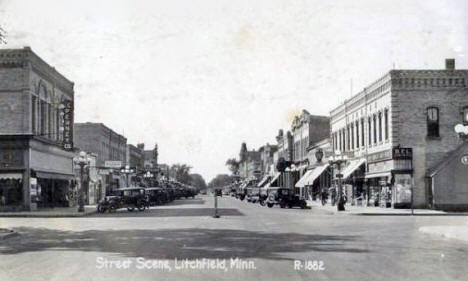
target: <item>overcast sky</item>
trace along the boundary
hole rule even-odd
[[[6,48],[27,46],[75,83],[75,121],[80,122],[101,122],[127,137],[130,144],[144,142],[148,148],[158,142],[161,163],[188,163],[208,180],[220,173],[228,172],[224,164],[226,159],[237,156],[242,142],[246,142],[249,149],[274,142],[278,129],[289,129],[292,117],[303,108],[311,113],[326,115],[351,94],[351,78],[354,94],[392,68],[444,68],[444,58],[456,58],[457,68],[468,68],[468,1],[421,0],[355,1],[236,0],[140,1],[38,1],[0,0],[0,24],[8,33]]]

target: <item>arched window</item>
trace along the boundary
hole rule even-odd
[[[353,150],[354,148],[354,126],[355,125],[351,124],[350,129],[351,145],[350,150]]]
[[[439,109],[436,107],[429,107],[427,110],[427,136],[430,137],[439,137]]]

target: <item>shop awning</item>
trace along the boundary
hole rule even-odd
[[[306,180],[305,186],[306,185],[312,185],[317,178],[321,176],[321,175],[329,166],[328,162],[327,164],[319,166],[318,166],[314,169],[310,175]]]
[[[0,179],[10,179],[21,180],[23,177],[24,176],[20,173],[0,173]]]
[[[279,173],[276,173],[274,177],[272,179],[267,185],[266,188],[270,188],[268,187],[272,186],[273,183],[278,180],[278,179],[281,174],[282,173],[277,172]]]
[[[37,171],[36,173],[36,177],[38,178],[47,179],[66,180],[71,180],[75,179],[75,175],[66,174],[62,174],[46,172],[41,172]]]
[[[295,185],[295,187],[303,187],[307,184],[307,180],[312,173],[313,175],[313,173],[315,169],[311,169],[313,170],[308,170],[299,180]]]
[[[260,187],[264,186],[268,181],[270,178],[270,176],[266,175],[265,175],[262,180],[261,180],[257,186]]]
[[[378,173],[366,174],[365,177],[366,179],[371,178],[390,177],[389,178],[391,177],[391,172],[380,172],[382,173]]]
[[[366,159],[365,159],[361,158],[363,159],[351,160],[349,165],[344,169],[342,173],[343,175],[343,179],[345,179],[347,178],[363,164],[366,162]]]

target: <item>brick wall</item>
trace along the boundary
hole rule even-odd
[[[452,151],[456,149],[460,143],[458,136],[454,130],[454,126],[462,122],[462,116],[459,112],[463,105],[468,105],[468,89],[464,88],[429,88],[425,89],[404,89],[392,90],[392,106],[393,140],[395,144],[399,144],[403,147],[413,147],[414,189],[415,193],[414,199],[417,207],[425,207],[427,203],[427,193],[425,181],[426,171],[432,168],[436,165]],[[439,122],[440,138],[427,138],[427,108],[431,106],[435,106],[439,108],[440,121]]]

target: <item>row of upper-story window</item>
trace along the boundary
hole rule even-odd
[[[350,151],[368,146],[376,145],[380,143],[384,140],[387,141],[389,138],[389,116],[388,109],[386,109],[382,112],[380,112],[366,118],[362,118],[349,124],[345,127],[332,134],[332,145],[335,150],[346,151]],[[440,137],[440,108],[435,106],[431,106],[426,109],[426,119],[427,137]],[[468,125],[468,106],[464,106],[462,111],[463,117],[462,117],[464,125]]]
[[[38,97],[34,95],[31,95],[31,128],[32,134],[41,136],[57,141],[61,141],[63,137],[60,132],[60,127],[63,126],[63,121],[61,117],[60,110],[58,106]]]
[[[389,109],[385,109],[370,116],[349,123],[344,127],[332,133],[332,146],[334,150],[347,151],[351,151],[369,146],[376,145],[388,140],[389,138]]]
[[[303,158],[307,156],[307,147],[309,142],[309,138],[310,137],[306,136],[305,137],[299,140],[298,140],[294,143],[293,152],[294,160],[298,160]]]

